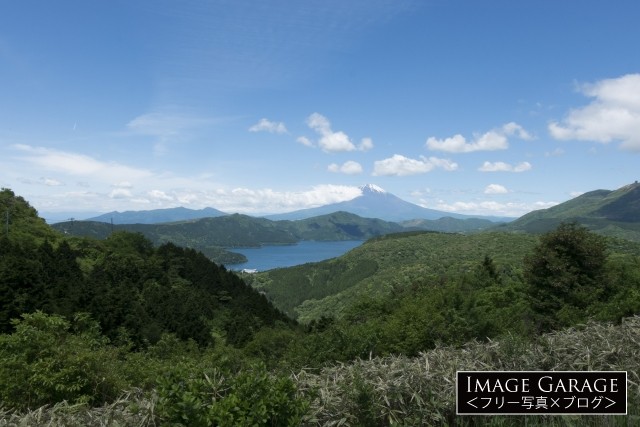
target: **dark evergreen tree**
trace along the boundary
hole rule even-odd
[[[584,317],[586,308],[599,299],[608,297],[608,291],[604,277],[604,270],[606,258],[606,244],[604,238],[573,222],[561,224],[557,229],[542,236],[532,255],[525,257],[525,276],[532,305],[537,317],[537,327],[541,332],[576,323]]]

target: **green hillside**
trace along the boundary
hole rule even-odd
[[[492,228],[496,226],[496,222],[485,219],[477,218],[467,218],[463,219],[449,217],[445,217],[434,220],[419,219],[403,221],[399,224],[407,228],[420,229],[424,230],[454,233],[463,233],[476,232]]]
[[[443,280],[447,275],[469,271],[488,254],[498,265],[508,271],[513,263],[519,263],[524,255],[530,251],[537,241],[536,236],[507,233],[485,233],[467,236],[459,234],[450,234],[431,232],[409,232],[388,235],[372,239],[341,257],[317,263],[311,263],[284,269],[277,269],[255,275],[253,286],[266,293],[280,309],[304,322],[324,316],[336,316],[361,295],[386,295],[394,289],[406,287],[417,281],[427,280],[436,281]]]
[[[7,237],[12,241],[30,241],[34,239],[41,242],[47,239],[53,241],[59,239],[61,234],[49,227],[44,220],[38,216],[38,212],[21,196],[17,196],[9,189],[2,188],[0,191],[0,235]]]
[[[302,240],[336,241],[343,240],[362,240],[388,233],[400,231],[404,228],[397,224],[376,219],[362,218],[356,215],[344,212],[337,212],[332,214],[296,221],[275,221],[238,214],[180,222],[159,224],[135,224],[113,225],[101,222],[85,221],[56,223],[52,227],[69,235],[93,237],[103,239],[109,236],[114,229],[141,233],[156,245],[168,242],[184,247],[196,249],[202,252],[217,263],[230,264],[245,262],[246,258],[242,255],[228,251],[227,248],[254,247],[265,245],[290,245]]]
[[[550,208],[531,212],[510,223],[497,226],[497,230],[533,233],[537,234],[547,232],[555,228],[563,221],[575,221],[585,226],[598,234],[623,238],[640,242],[640,185],[636,182],[613,191],[607,190],[597,190],[586,193],[568,201]]]
[[[197,251],[166,243],[156,247],[141,234],[116,230],[103,240],[64,236],[44,227],[25,200],[6,194],[5,205],[13,207],[9,233],[0,238],[0,424],[17,425],[226,425],[417,425],[458,425],[461,419],[455,415],[452,386],[456,369],[538,370],[542,369],[629,370],[630,421],[638,421],[637,363],[638,358],[637,319],[622,320],[640,313],[640,243],[604,238],[570,222],[541,236],[513,233],[450,234],[418,231],[377,236],[344,256],[329,261],[253,275],[254,289],[237,275],[213,263]],[[363,232],[361,219],[330,217],[314,221],[350,234]],[[522,425],[523,418],[465,417],[465,425]],[[268,302],[268,296],[280,303],[309,323],[297,324]],[[607,420],[599,425],[623,425],[625,419]],[[552,418],[539,417],[540,425],[557,425]],[[591,320],[616,322],[619,326],[589,324]],[[315,226],[299,222],[302,231]],[[345,220],[356,221],[345,229]],[[573,417],[577,425],[586,420]]]
[[[302,322],[307,322],[325,317],[340,317],[344,311],[363,296],[372,297],[388,295],[403,290],[421,282],[442,283],[449,277],[472,272],[487,255],[494,262],[499,272],[507,276],[516,277],[521,274],[520,267],[524,258],[538,242],[538,237],[532,234],[491,232],[469,235],[429,232],[408,232],[387,235],[372,239],[340,257],[320,262],[262,272],[247,278],[255,288],[266,293],[277,307]],[[610,250],[620,253],[640,255],[640,245],[626,240],[615,239],[609,241]]]

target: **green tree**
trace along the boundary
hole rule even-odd
[[[609,293],[604,278],[606,255],[606,244],[604,238],[591,232],[574,222],[572,223],[562,223],[557,229],[542,236],[532,255],[525,257],[524,270],[532,305],[536,315],[536,326],[539,331],[546,331],[585,320],[586,308],[601,298],[607,298]]]
[[[86,315],[77,314],[72,323],[57,315],[49,315],[39,311],[29,314],[23,314],[21,320],[14,320],[15,332],[10,335],[0,335],[0,400],[7,406],[20,409],[32,408],[65,400],[72,402],[83,402],[98,404],[114,399],[127,385],[120,376],[117,349],[108,345],[106,340],[100,333],[99,326]]]

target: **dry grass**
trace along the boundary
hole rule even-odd
[[[41,426],[60,427],[149,427],[157,426],[157,418],[155,414],[156,399],[152,394],[151,398],[140,390],[132,390],[111,404],[96,408],[89,408],[85,405],[79,404],[71,405],[64,401],[51,406],[42,407],[36,410],[20,413],[0,409],[0,426],[23,427]]]
[[[488,343],[471,342],[461,349],[442,347],[426,352],[415,358],[396,356],[355,361],[326,368],[319,372],[303,371],[293,376],[301,394],[312,400],[306,419],[306,425],[339,426],[357,425],[376,426],[398,425],[415,426],[420,425],[503,426],[534,425],[557,426],[640,426],[640,316],[624,320],[623,325],[591,324],[542,336],[533,344],[511,337]],[[628,416],[544,417],[455,417],[455,374],[459,370],[628,370]],[[155,413],[156,400],[152,395],[136,390],[128,393],[112,404],[97,408],[61,403],[24,413],[0,410],[0,426],[129,426],[144,427],[161,425]]]
[[[306,421],[311,425],[363,425],[403,425],[519,425],[525,423],[524,417],[455,417],[455,372],[461,370],[628,370],[628,397],[629,415],[625,417],[602,416],[574,417],[527,417],[527,425],[640,425],[640,317],[626,319],[622,325],[592,324],[546,335],[533,344],[526,344],[519,340],[508,337],[500,341],[485,343],[471,342],[461,349],[442,347],[427,352],[416,358],[397,356],[356,361],[352,363],[326,368],[319,373],[302,371],[296,378],[299,390],[308,395],[316,394]]]

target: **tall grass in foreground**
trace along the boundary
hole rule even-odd
[[[301,393],[310,393],[315,389],[318,394],[312,402],[307,420],[310,424],[325,425],[470,425],[549,425],[640,426],[640,317],[628,318],[619,326],[593,323],[579,328],[572,328],[542,336],[532,344],[514,337],[506,337],[498,341],[484,343],[472,342],[459,349],[444,347],[434,349],[414,358],[398,356],[356,361],[352,363],[328,367],[318,373],[302,372],[295,377]],[[455,417],[455,374],[459,370],[628,370],[628,416],[585,416],[581,417],[553,416],[506,417],[502,416],[488,417]]]
[[[311,401],[309,410],[304,419],[304,425],[336,426],[341,425],[382,426],[392,425],[477,426],[640,426],[640,317],[627,318],[621,325],[594,323],[541,336],[532,343],[513,337],[505,337],[500,340],[486,343],[470,342],[462,348],[440,347],[413,358],[398,356],[360,360],[328,367],[316,372],[304,370],[292,376],[300,394]],[[628,402],[629,414],[625,416],[499,416],[481,417],[455,417],[455,373],[459,370],[628,370]],[[155,394],[132,391],[111,404],[96,409],[62,403],[23,413],[0,411],[0,426],[159,426],[164,424],[157,412]]]

